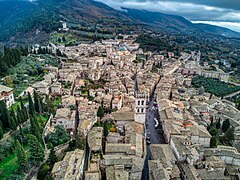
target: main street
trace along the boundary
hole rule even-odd
[[[145,132],[146,130],[146,138],[149,137],[150,139],[149,143],[147,143],[147,153],[145,161],[143,174],[142,179],[143,180],[147,180],[148,178],[148,160],[150,160],[150,144],[166,144],[162,131],[162,125],[161,121],[160,116],[157,109],[158,105],[157,106],[156,102],[154,106],[154,101],[155,97],[151,98],[150,97],[150,101],[148,105],[148,109],[146,115]],[[155,117],[159,125],[156,128],[155,126],[156,124]]]

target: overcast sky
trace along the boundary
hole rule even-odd
[[[190,20],[194,22],[203,22],[210,24],[217,25],[229,28],[240,32],[240,0],[98,0],[116,9],[121,9],[121,7],[126,7],[131,8],[142,9],[161,12],[164,13],[181,15]]]

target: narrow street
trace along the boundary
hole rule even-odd
[[[155,100],[154,96],[149,103],[148,108],[148,110],[146,114],[146,123],[145,127],[146,133],[146,138],[148,137],[150,138],[150,144],[148,143],[147,144],[147,153],[145,161],[143,173],[142,180],[148,180],[148,160],[150,160],[150,145],[151,144],[166,144],[164,137],[162,133],[162,126],[160,116],[157,109],[158,105],[154,104],[154,98]],[[159,126],[155,127],[156,123],[154,119],[155,117],[158,122],[158,125]]]

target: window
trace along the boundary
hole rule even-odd
[[[141,110],[143,114],[144,110],[144,109],[142,108]]]
[[[137,109],[137,113],[139,113],[139,109]]]
[[[144,105],[144,100],[142,100],[142,105]]]
[[[140,101],[138,101],[138,105],[140,105]]]

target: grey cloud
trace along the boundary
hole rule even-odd
[[[111,6],[117,9],[119,9],[122,7],[134,8],[139,9],[143,9],[171,14],[174,14],[183,16],[190,20],[195,20],[195,21],[199,20],[216,21],[223,21],[240,22],[240,0],[117,0],[119,1],[113,0],[98,0]]]

